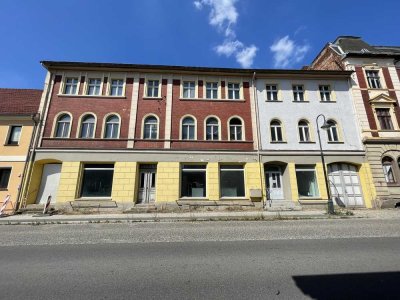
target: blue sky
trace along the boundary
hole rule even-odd
[[[298,68],[310,62],[327,42],[332,41],[339,35],[356,35],[373,45],[400,45],[399,22],[400,0],[362,1],[338,0],[334,1],[300,0],[152,0],[69,0],[65,1],[35,0],[0,0],[0,88],[43,88],[45,72],[39,62],[43,60],[54,60],[100,62],[226,67],[283,68]]]

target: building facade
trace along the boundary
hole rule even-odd
[[[372,192],[368,187],[369,167],[364,160],[364,152],[356,128],[355,114],[351,104],[348,84],[349,72],[325,71],[285,71],[116,64],[60,62],[44,61],[43,65],[48,71],[40,107],[42,118],[32,170],[23,197],[27,204],[43,204],[51,194],[53,204],[60,208],[100,205],[125,209],[135,206],[148,206],[211,205],[215,206],[238,205],[255,206],[266,200],[281,200],[285,204],[326,204],[327,198],[313,122],[318,113],[325,113],[331,122],[336,122],[336,131],[331,131],[332,141],[328,142],[323,135],[323,146],[327,148],[331,178],[336,184],[332,189],[346,188],[344,180],[350,179],[353,193],[347,197],[339,193],[340,205],[370,207]],[[316,97],[321,93],[316,90],[319,85],[329,86],[327,93],[334,101],[323,103]],[[272,124],[274,120],[281,122],[281,141],[271,141]],[[268,86],[276,84],[277,101],[271,103],[267,100]],[[305,103],[293,103],[294,87],[299,94],[302,85]],[[297,135],[301,121],[306,121],[301,142]],[[279,129],[275,129],[275,137],[279,136]]]
[[[29,150],[32,140],[32,135],[35,130],[35,122],[37,115],[39,106],[40,98],[42,94],[42,90],[6,89],[1,88],[0,91],[0,136],[2,139],[0,146],[0,201],[3,202],[8,195],[11,197],[5,212],[10,213],[15,207],[18,198],[28,159]]]
[[[371,46],[359,37],[343,36],[325,46],[310,66],[311,69],[320,70],[349,70],[354,71],[351,82],[352,95],[358,118],[361,134],[371,168],[377,195],[373,206],[380,207],[393,207],[400,204],[400,171],[399,167],[400,159],[400,110],[399,106],[400,92],[400,47],[382,46]]]

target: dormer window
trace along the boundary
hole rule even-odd
[[[374,89],[380,89],[381,87],[380,79],[379,75],[379,71],[375,70],[367,70],[366,73],[368,83],[369,87],[369,88]]]

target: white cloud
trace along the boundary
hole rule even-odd
[[[226,56],[227,57],[234,55],[238,63],[244,68],[251,67],[257,52],[258,48],[254,45],[247,47],[240,41],[236,39],[236,33],[233,26],[236,25],[239,15],[234,4],[239,0],[197,0],[193,2],[195,8],[200,10],[206,6],[210,7],[209,24],[214,27],[224,35],[225,39],[223,43],[214,48],[217,54]]]
[[[274,53],[274,66],[280,68],[284,68],[292,66],[294,63],[298,63],[304,59],[305,54],[309,51],[310,47],[308,44],[300,45],[295,43],[295,41],[291,40],[288,35],[280,39],[270,46],[270,50]]]

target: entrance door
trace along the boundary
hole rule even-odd
[[[360,181],[358,176],[356,167],[348,164],[339,163],[337,164],[332,164],[328,166],[328,170],[330,186],[331,193],[332,197],[338,197],[341,202],[346,206],[363,206],[364,204],[360,185]],[[341,203],[336,203],[339,205]]]
[[[61,171],[61,164],[46,164],[43,166],[43,170],[42,177],[39,192],[37,197],[36,204],[45,204],[47,201],[49,195],[53,196],[52,197],[51,203],[56,203],[56,196],[59,184],[60,175]]]
[[[267,167],[266,172],[266,183],[268,191],[268,199],[274,200],[283,199],[284,197],[283,193],[282,180],[282,175],[280,167]]]
[[[155,195],[156,173],[156,165],[141,165],[139,171],[140,178],[138,196],[138,202],[136,203],[141,203],[146,204],[155,202]]]

